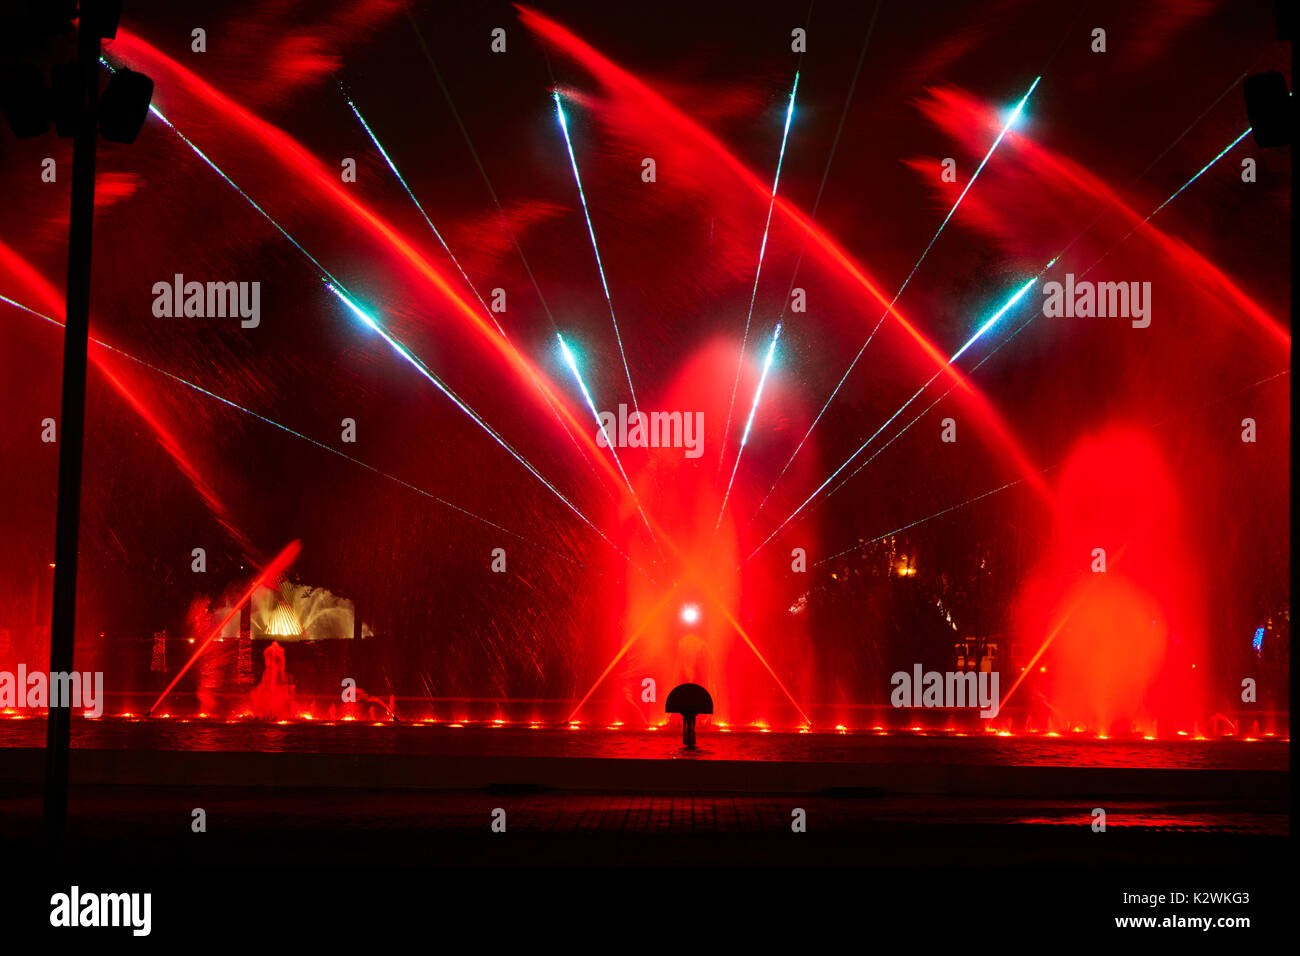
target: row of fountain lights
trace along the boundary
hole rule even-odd
[[[399,721],[364,721],[352,716],[321,720],[304,711],[296,720],[280,719],[273,722],[278,726],[306,722],[329,726],[351,723],[391,726],[395,723],[425,727],[551,730],[560,729],[579,730],[585,727],[615,731],[624,729],[626,723],[617,721],[606,724],[585,724],[579,721],[552,723],[537,721],[510,721],[502,719],[441,721],[434,718]],[[904,735],[954,737],[977,737],[981,736],[1088,739],[1134,741],[1137,736],[1113,738],[1103,734],[1091,735],[1082,727],[1068,733],[1030,730],[1018,733],[990,727],[981,732],[973,732],[928,728],[917,726],[890,730],[878,725],[868,728],[851,728],[837,723],[833,732],[839,734],[871,734],[877,736]],[[203,721],[237,724],[256,721],[254,714],[248,713],[235,717],[219,718],[203,713],[186,717],[165,713],[149,718],[129,711],[108,718],[136,722],[158,719],[174,720],[180,723]],[[739,726],[716,721],[710,725],[721,733],[742,732],[771,733],[774,729],[765,722],[761,721]],[[1187,739],[1202,741],[1211,739],[1202,734],[1177,731],[1176,737],[1162,738],[1152,735],[1140,735],[1144,741]],[[1253,742],[1278,736],[1273,732],[1265,732],[1258,736],[1238,737],[1230,733],[1212,739]],[[0,710],[0,716],[17,721],[33,716],[13,709]],[[810,725],[776,731],[805,734],[814,732]],[[659,731],[669,726],[666,720],[641,728],[648,731]],[[86,720],[102,720],[106,718],[86,716]]]

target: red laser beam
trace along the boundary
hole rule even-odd
[[[706,589],[706,593],[713,604],[720,610],[737,633],[744,641],[782,692],[794,707],[804,721],[805,725],[811,726],[813,722],[791,693],[745,630],[727,607],[724,602],[715,596],[711,590]]]
[[[646,615],[642,622],[623,645],[614,657],[596,679],[583,697],[573,709],[565,723],[570,723],[585,705],[594,692],[633,645],[641,636],[661,611],[664,605],[677,590],[678,586],[674,585],[665,592]]]
[[[251,599],[258,588],[279,577],[297,557],[301,550],[301,542],[295,539],[269,564],[264,568],[241,598],[203,642],[167,686],[147,712],[146,717],[152,716],[152,714],[214,639],[221,634],[227,625],[247,602]]]
[[[669,541],[669,547],[673,549],[677,557],[693,577],[693,583],[701,588],[709,600],[723,615],[749,648],[766,671],[808,726],[813,725],[811,720],[729,608],[726,601],[707,583],[707,577],[674,545]]]

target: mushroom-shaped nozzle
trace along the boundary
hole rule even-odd
[[[693,683],[684,683],[672,689],[665,702],[665,712],[680,714],[683,719],[683,745],[694,748],[695,742],[695,719],[700,714],[712,714],[714,710],[712,698],[703,686]]]

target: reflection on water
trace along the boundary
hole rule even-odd
[[[658,731],[619,728],[611,730],[505,726],[480,727],[425,724],[285,723],[106,719],[73,721],[73,747],[96,749],[401,754],[827,762],[836,763],[937,764],[1282,770],[1288,767],[1288,743],[1283,740],[1127,740],[1034,736],[881,734],[799,733],[700,733],[697,752],[686,752],[670,726]],[[0,747],[44,747],[44,719],[0,719]]]

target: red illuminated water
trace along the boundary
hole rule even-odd
[[[658,730],[493,726],[449,726],[444,724],[336,722],[230,722],[178,719],[144,721],[112,719],[74,722],[73,744],[80,748],[140,751],[196,750],[200,751],[419,754],[450,756],[552,757],[663,759],[680,755],[680,737],[671,726]],[[691,759],[924,765],[939,764],[1026,766],[1286,770],[1289,744],[1281,739],[1237,740],[1105,740],[1072,737],[871,733],[722,732],[713,727],[699,733],[699,750]],[[0,747],[42,747],[46,738],[43,719],[0,720]]]

